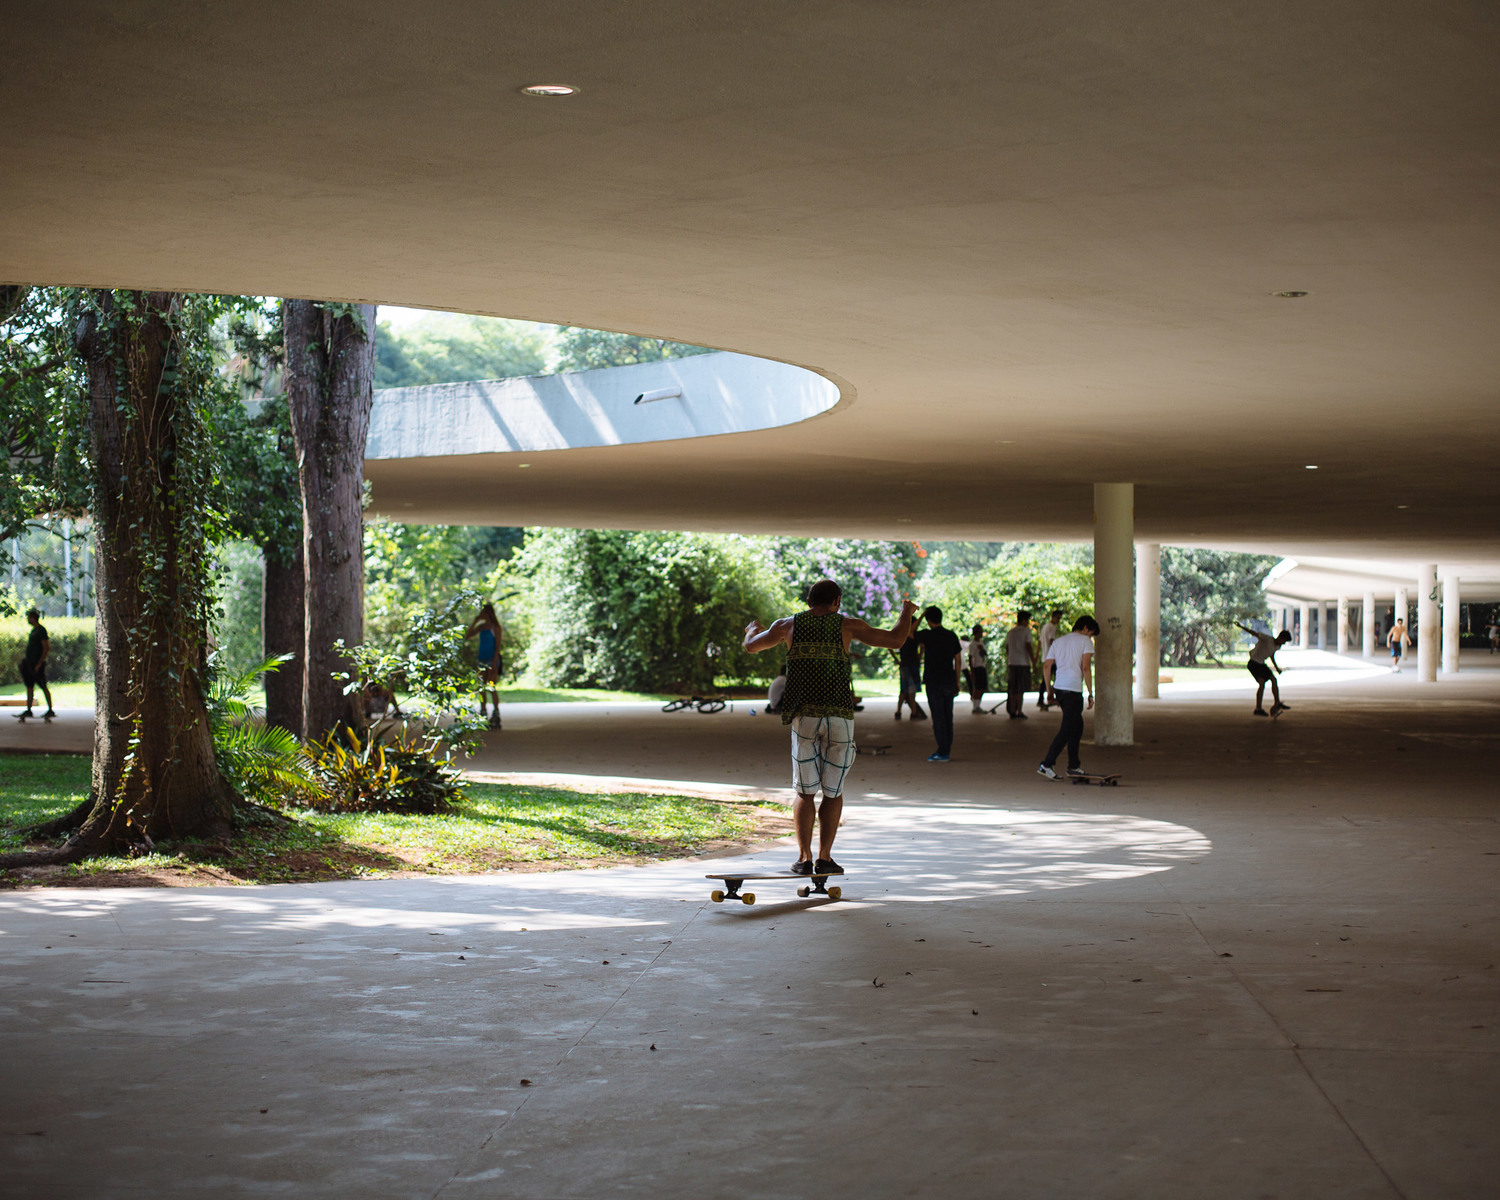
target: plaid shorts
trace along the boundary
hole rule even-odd
[[[835,798],[841,795],[845,777],[856,756],[852,719],[843,717],[798,716],[791,724],[791,741],[793,765],[793,786],[800,795],[816,795],[820,790],[826,798]]]

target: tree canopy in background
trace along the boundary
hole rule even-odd
[[[1079,615],[1094,608],[1092,547],[1086,544],[1038,544],[1006,543],[988,566],[961,573],[932,573],[922,579],[921,605],[935,604],[943,610],[945,626],[964,633],[977,623],[993,636],[1011,625],[1018,610],[1027,610],[1039,621],[1053,608],[1062,608],[1067,626]],[[941,555],[944,549],[940,543],[930,550],[932,558]]]
[[[555,355],[553,327],[523,321],[451,314],[436,314],[414,326],[396,330],[388,320],[378,322],[375,387],[387,388],[507,378],[548,373]]]
[[[711,352],[709,348],[646,337],[573,327],[564,327],[557,336],[557,369],[561,371],[579,371],[630,365],[692,356]]]
[[[1278,559],[1269,556],[1165,546],[1161,550],[1161,655],[1163,665],[1192,666],[1203,653],[1216,663],[1238,643],[1241,636],[1234,623],[1264,618],[1267,610],[1262,580]]]

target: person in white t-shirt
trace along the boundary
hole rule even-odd
[[[1054,608],[1039,630],[1039,662],[1045,659],[1047,653],[1058,635],[1064,610]],[[1046,682],[1041,672],[1037,672],[1038,690],[1038,711],[1048,711]]]
[[[1023,712],[1025,693],[1029,690],[1035,650],[1032,642],[1029,611],[1017,611],[1015,623],[1006,635],[1006,643],[1008,670],[1007,689],[1007,713],[1010,719],[1028,719]]]
[[[1254,715],[1275,715],[1281,711],[1290,709],[1290,705],[1282,702],[1275,674],[1280,674],[1282,670],[1275,660],[1275,652],[1291,640],[1291,632],[1284,630],[1274,638],[1237,622],[1235,626],[1256,639],[1256,646],[1250,651],[1247,668],[1258,683]],[[1263,694],[1268,682],[1273,690],[1273,706],[1269,714],[1263,707]]]
[[[1037,772],[1050,779],[1058,778],[1054,767],[1062,749],[1067,748],[1069,775],[1084,775],[1079,756],[1079,747],[1084,727],[1083,715],[1086,690],[1088,707],[1092,709],[1094,701],[1092,679],[1093,637],[1099,633],[1099,626],[1091,615],[1085,614],[1075,621],[1072,632],[1055,639],[1042,663],[1049,704],[1056,704],[1063,712],[1061,726]]]
[[[987,652],[984,640],[984,631],[981,625],[975,624],[973,628],[971,637],[964,648],[969,672],[969,687],[973,714],[983,713],[983,700],[988,687]]]

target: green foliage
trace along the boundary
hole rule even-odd
[[[387,322],[379,322],[375,387],[386,388],[495,379],[541,374],[547,371],[550,346],[549,330],[533,323],[496,318],[435,314],[432,318],[400,333]]]
[[[706,688],[715,677],[768,679],[777,669],[774,655],[752,656],[742,650],[743,629],[751,619],[791,611],[794,601],[776,575],[764,540],[726,535],[550,529],[531,532],[517,568],[529,578],[535,625],[530,661],[533,674],[543,685],[601,687],[641,691]]]
[[[1028,610],[1039,623],[1054,606],[1064,610],[1064,629],[1079,615],[1093,608],[1093,577],[1090,547],[1061,544],[1040,544],[1009,547],[988,567],[965,574],[928,575],[922,579],[920,606],[935,604],[943,610],[945,626],[966,633],[975,623],[997,633],[1011,625],[1018,610]]]
[[[338,643],[355,664],[355,674],[338,674],[349,694],[372,682],[413,697],[416,703],[408,706],[407,715],[421,720],[425,726],[424,741],[431,746],[474,747],[485,723],[469,705],[480,684],[475,666],[465,650],[465,628],[482,603],[478,594],[463,590],[437,608],[416,608],[408,612],[404,626],[388,639],[347,649]]]
[[[92,618],[43,617],[42,624],[48,630],[50,645],[47,667],[49,683],[59,683],[87,681],[92,679],[94,666],[94,637],[95,623]],[[30,632],[30,625],[23,619],[0,619],[0,687],[20,683],[19,662],[24,653]]]
[[[329,734],[323,741],[314,743],[315,773],[322,786],[322,795],[313,799],[311,806],[322,811],[427,814],[448,812],[465,793],[465,783],[449,757],[441,754],[431,742],[399,735],[388,743],[373,735],[362,738],[350,729]]]
[[[220,663],[230,671],[241,671],[264,656],[261,624],[264,569],[260,553],[254,544],[244,541],[230,541],[217,548],[220,567],[216,582],[217,604],[215,635]]]
[[[693,356],[711,352],[710,348],[645,337],[566,326],[558,337],[558,369],[562,371],[582,371]]]
[[[1191,667],[1202,653],[1217,663],[1220,655],[1230,652],[1242,636],[1234,624],[1265,617],[1267,608],[1262,580],[1277,561],[1276,557],[1166,546],[1161,551],[1161,664]]]
[[[264,724],[262,711],[250,704],[248,697],[264,673],[278,670],[292,656],[286,655],[268,657],[239,670],[229,669],[216,655],[209,658],[210,685],[207,697],[207,712],[214,739],[216,758],[223,778],[242,795],[261,803],[312,803],[321,795],[320,781],[296,737],[280,727]]]

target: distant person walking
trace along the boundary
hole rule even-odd
[[[965,649],[969,672],[970,692],[973,713],[978,714],[983,712],[983,700],[988,688],[987,650],[984,641],[984,631],[981,625],[977,624],[973,626],[971,637]]]
[[[887,649],[898,649],[909,636],[915,605],[906,601],[895,625],[890,631],[875,629],[862,620],[840,613],[841,589],[833,580],[820,580],[808,591],[808,610],[778,620],[766,629],[753,619],[746,629],[742,647],[753,654],[783,645],[787,647],[786,684],[780,703],[782,723],[790,726],[795,800],[792,808],[800,855],[790,870],[799,875],[842,874],[844,870],[831,856],[842,810],[842,789],[855,755],[853,716],[857,702],[853,693],[849,647],[852,640]],[[817,858],[812,855],[812,837],[815,819],[820,839]]]
[[[1030,624],[1030,613],[1024,610],[1017,612],[1015,622],[1006,635],[1006,645],[1008,669],[1007,712],[1010,719],[1029,720],[1024,712],[1025,695],[1031,684],[1032,670],[1036,662]]]
[[[1255,638],[1256,642],[1249,655],[1247,668],[1258,683],[1254,715],[1264,716],[1273,715],[1292,707],[1282,702],[1276,677],[1283,671],[1274,659],[1276,651],[1291,640],[1292,634],[1285,629],[1274,637],[1236,622],[1236,627]],[[1269,682],[1273,692],[1273,705],[1270,714],[1263,707],[1264,689]]]
[[[18,719],[33,717],[34,690],[40,686],[48,707],[43,717],[50,718],[55,716],[52,699],[47,679],[46,665],[50,652],[50,640],[48,632],[40,620],[41,614],[39,610],[32,608],[26,612],[26,619],[31,627],[25,652],[19,662],[21,679],[26,689],[26,707],[23,713],[18,714]]]
[[[498,681],[502,665],[501,659],[503,630],[492,603],[486,603],[465,631],[465,638],[478,634],[477,666],[480,682],[480,716],[486,715],[486,700],[493,699],[493,710],[488,727],[497,730],[501,728],[498,693]]]
[[[1495,654],[1500,651],[1500,623],[1491,623],[1487,629],[1487,633],[1491,654]]]
[[[958,683],[961,666],[962,644],[954,632],[943,627],[941,610],[935,606],[930,606],[922,612],[930,627],[915,634],[923,652],[923,679],[936,745],[936,751],[927,760],[931,762],[949,762],[953,736],[953,704],[959,689]]]
[[[1387,641],[1392,661],[1392,673],[1400,673],[1403,653],[1405,649],[1410,643],[1405,622],[1398,618],[1387,636]]]
[[[896,652],[898,665],[899,691],[894,719],[901,720],[903,703],[907,705],[911,720],[924,720],[928,717],[916,701],[916,694],[920,686],[921,658],[920,646],[915,637],[911,633]]]
[[[1039,648],[1038,663],[1044,660],[1053,643],[1058,636],[1063,614],[1061,609],[1053,608],[1038,632]],[[1038,671],[1036,676],[1038,685],[1038,711],[1048,711],[1046,692],[1046,685],[1042,672]]]
[[[1037,769],[1038,773],[1050,779],[1056,779],[1055,763],[1066,747],[1069,775],[1084,775],[1079,756],[1079,747],[1084,727],[1083,712],[1087,692],[1087,706],[1092,709],[1094,701],[1091,668],[1093,652],[1093,638],[1100,630],[1092,615],[1084,614],[1075,621],[1072,632],[1055,639],[1042,663],[1042,673],[1048,689],[1048,702],[1063,709],[1061,725],[1044,759]]]

